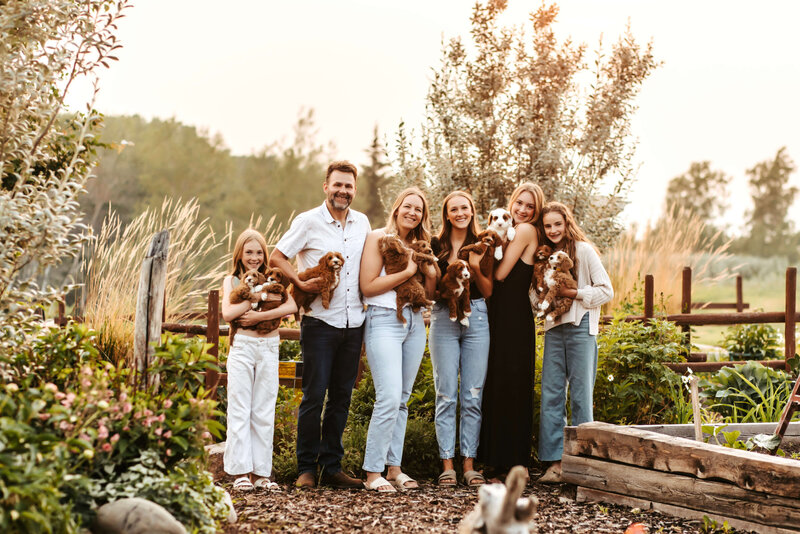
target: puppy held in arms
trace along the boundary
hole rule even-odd
[[[279,269],[269,268],[263,274],[255,269],[246,272],[243,276],[242,283],[230,295],[230,304],[236,304],[249,300],[252,310],[259,311],[265,311],[273,309],[284,303],[288,298],[288,294],[283,284],[285,275]],[[280,325],[281,318],[258,322],[255,326],[255,330],[260,333],[269,333]],[[241,328],[238,319],[233,321],[235,327]]]
[[[495,259],[498,261],[502,260],[503,253],[509,242],[513,240],[516,232],[513,226],[513,222],[512,217],[508,210],[501,208],[496,208],[489,213],[489,222],[487,229],[496,232],[502,242],[502,247],[495,248]]]
[[[301,290],[293,285],[292,288],[292,295],[298,307],[298,313],[301,308],[307,312],[311,309],[311,304],[319,294],[320,298],[321,296],[323,308],[328,309],[335,289],[338,285],[340,280],[340,272],[345,260],[340,252],[328,252],[320,258],[318,265],[305,270],[297,275],[302,282],[314,278],[321,277],[323,282],[322,287],[318,293],[311,293]]]
[[[458,321],[464,326],[469,327],[469,322],[468,318],[471,314],[469,290],[470,273],[468,264],[462,260],[457,260],[448,266],[444,275],[439,283],[439,291],[441,298],[447,301],[449,310],[449,317],[451,321]]]
[[[577,289],[577,283],[570,272],[574,262],[569,257],[566,252],[559,250],[550,255],[548,260],[549,266],[545,272],[545,291],[539,304],[538,318],[546,314],[546,321],[551,322],[570,309],[574,298],[559,295],[562,288]]]
[[[410,257],[419,265],[424,262],[435,262],[435,257],[431,254],[427,254],[423,251],[431,249],[426,242],[414,242],[421,252],[406,247],[400,238],[394,234],[386,234],[379,241],[379,251],[383,261],[386,274],[394,274],[402,271],[406,268]],[[406,326],[406,321],[402,313],[403,307],[408,303],[415,312],[424,307],[430,307],[434,303],[427,299],[420,271],[395,287],[396,297],[397,318]]]

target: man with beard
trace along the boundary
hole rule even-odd
[[[300,341],[303,358],[302,397],[298,417],[297,446],[298,473],[297,488],[315,487],[318,466],[320,468],[319,483],[337,488],[363,488],[363,482],[342,472],[341,463],[343,453],[342,436],[346,422],[361,351],[365,313],[359,289],[359,275],[362,250],[370,226],[366,215],[349,208],[356,192],[357,169],[351,162],[334,160],[328,167],[323,189],[327,198],[321,206],[298,215],[277,245],[269,260],[270,266],[280,268],[298,288],[311,293],[319,292],[319,277],[300,282],[297,273],[316,265],[321,257],[329,251],[341,252],[344,260],[339,283],[334,292],[328,309],[324,308],[319,297],[312,302],[310,311],[302,316]],[[297,256],[297,272],[288,260]]]

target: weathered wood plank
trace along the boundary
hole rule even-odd
[[[689,476],[657,472],[647,469],[591,458],[563,455],[562,460],[562,481],[585,487],[617,493],[695,510],[716,513],[724,517],[736,518],[776,527],[795,528],[800,524],[800,500],[781,497],[764,493],[744,490],[731,484],[699,479]]]
[[[652,510],[667,515],[693,520],[702,520],[705,515],[720,524],[727,521],[730,526],[738,530],[747,531],[754,531],[760,534],[796,534],[799,530],[769,526],[741,519],[724,517],[709,511],[699,511],[684,507],[618,494],[611,492],[582,487],[577,487],[576,502],[601,502],[646,510]]]
[[[744,489],[776,494],[797,499],[800,495],[800,461],[713,445],[627,427],[598,422],[581,424],[573,431],[565,432],[565,453],[576,456],[580,455],[605,459],[663,472],[687,474],[700,479],[716,479],[723,480]]]
[[[169,234],[167,230],[162,230],[153,237],[147,254],[142,264],[137,296],[134,337],[134,359],[136,372],[138,377],[147,377],[147,385],[156,387],[158,383],[158,375],[147,376],[147,370],[152,363],[154,352],[153,343],[160,341],[166,279],[167,259],[169,240]]]
[[[726,432],[735,431],[741,432],[740,439],[746,439],[758,434],[765,434],[769,435],[773,433],[775,429],[775,423],[737,423],[739,424],[715,425],[721,428],[723,425]],[[674,436],[678,437],[689,438],[693,436],[693,424],[669,424],[667,425],[631,425],[631,428],[636,428],[661,434]],[[789,424],[784,441],[789,442],[795,440],[800,441],[800,422],[794,422]]]

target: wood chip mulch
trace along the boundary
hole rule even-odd
[[[421,490],[394,493],[386,495],[364,490],[341,490],[323,489],[299,490],[283,484],[280,492],[257,491],[250,493],[232,493],[239,518],[237,523],[226,528],[225,534],[286,532],[291,533],[325,532],[329,533],[352,532],[400,533],[455,533],[462,518],[477,504],[477,492],[462,486],[445,489],[430,483],[421,483]],[[578,503],[574,501],[574,489],[568,485],[546,485],[533,482],[526,490],[524,496],[535,495],[540,502],[535,520],[540,533],[610,533],[621,534],[633,523],[640,523],[644,527],[638,532],[655,533],[701,533],[701,522],[680,519],[649,511],[642,511],[619,506],[590,503]]]

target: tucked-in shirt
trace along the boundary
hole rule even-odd
[[[382,307],[397,310],[396,297],[396,293],[395,289],[390,289],[381,294],[368,297],[364,297],[364,303],[369,306],[369,305]],[[386,276],[385,265],[381,271],[379,276],[381,277]],[[405,306],[407,306],[411,303],[406,303]]]
[[[338,222],[329,211],[327,206],[325,202],[319,207],[299,214],[293,221],[290,228],[275,247],[288,258],[297,257],[297,271],[301,272],[317,265],[321,257],[329,251],[340,252],[344,258],[344,264],[340,273],[340,281],[334,292],[328,309],[323,308],[320,297],[311,302],[311,310],[308,314],[336,328],[358,327],[363,324],[365,316],[359,285],[359,276],[361,257],[366,237],[371,229],[366,215],[349,208],[345,226]]]
[[[599,256],[595,250],[589,243],[582,241],[576,241],[577,270],[577,295],[568,311],[552,322],[545,321],[544,326],[546,331],[556,326],[569,323],[578,326],[585,314],[589,312],[589,335],[598,335],[601,306],[613,299],[613,290],[610,279],[602,264]],[[532,299],[535,303],[535,296],[532,292]]]
[[[475,278],[471,278],[469,286],[469,294],[471,300],[485,298],[475,282]],[[435,236],[431,241],[431,246],[434,255],[438,257],[442,249],[441,243],[439,241]],[[448,265],[448,258],[440,258],[437,262],[443,277],[445,275]],[[466,242],[462,244],[462,247],[471,244],[471,242]]]

